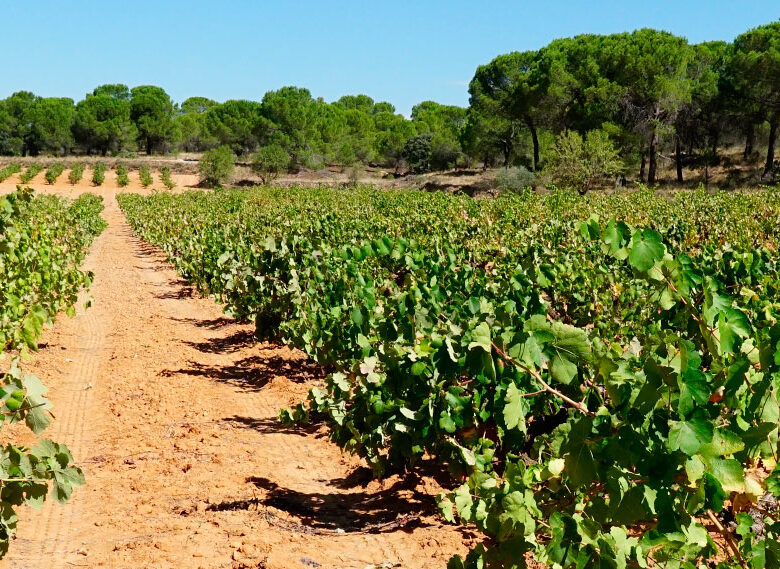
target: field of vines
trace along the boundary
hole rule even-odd
[[[35,196],[32,190],[20,188],[12,194],[0,197],[0,424],[22,422],[36,435],[45,430],[50,421],[50,404],[45,396],[47,390],[41,380],[20,370],[19,359],[28,351],[37,349],[37,341],[45,325],[52,322],[58,312],[74,313],[79,291],[90,284],[92,276],[79,267],[93,238],[103,230],[104,222],[100,216],[103,207],[101,198],[86,194],[71,202],[51,196]],[[0,557],[7,551],[10,539],[16,531],[17,517],[14,509],[24,504],[39,507],[50,493],[50,498],[60,502],[68,501],[73,487],[84,483],[83,473],[75,466],[68,447],[40,437],[32,449],[5,442],[0,447]]]
[[[563,191],[482,200],[412,191],[265,188],[252,190],[118,196],[129,222],[142,238],[163,248],[183,276],[225,305],[228,314],[255,322],[258,337],[282,341],[301,350],[328,371],[326,380],[312,388],[307,403],[279,412],[283,422],[326,421],[332,441],[365,459],[378,477],[434,466],[451,472],[451,491],[437,500],[444,520],[475,527],[484,538],[465,558],[453,557],[450,568],[523,568],[530,558],[556,568],[710,567],[780,568],[780,471],[777,466],[780,413],[780,193],[775,189],[734,193],[695,191],[663,195],[646,190],[582,196]]]

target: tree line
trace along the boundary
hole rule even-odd
[[[365,95],[345,96],[332,103],[313,97],[307,88],[287,87],[266,93],[261,101],[231,100],[221,103],[202,97],[192,97],[177,105],[161,87],[141,86],[131,89],[121,84],[99,86],[77,103],[68,98],[44,98],[27,91],[17,92],[0,102],[0,154],[19,156],[46,154],[66,155],[75,152],[106,155],[126,152],[167,153],[174,150],[198,152],[226,145],[237,155],[247,155],[263,148],[281,151],[293,166],[315,167],[326,164],[380,163],[395,167],[401,165],[405,144],[416,135],[423,135],[432,154],[426,161],[425,167],[445,168],[455,163],[461,153],[459,134],[465,121],[466,109],[428,101],[414,106],[410,120],[398,113],[389,102],[377,102]]]
[[[538,50],[505,54],[478,68],[469,86],[470,101],[468,109],[429,101],[416,105],[407,119],[388,102],[377,102],[365,95],[345,96],[332,103],[313,97],[306,88],[286,87],[266,93],[261,101],[231,100],[221,103],[197,96],[176,104],[160,86],[101,85],[77,103],[67,98],[45,98],[22,90],[0,101],[0,155],[145,152],[202,151],[226,145],[238,156],[263,151],[265,156],[293,167],[317,168],[326,165],[375,164],[418,172],[461,166],[523,166],[534,172],[546,167],[562,169],[573,157],[593,170],[593,164],[604,164],[595,174],[636,172],[639,178],[653,184],[657,179],[659,157],[675,164],[678,181],[684,181],[684,168],[715,164],[724,145],[742,144],[744,160],[758,160],[758,151],[764,149],[762,174],[769,177],[776,167],[775,148],[780,117],[780,20],[743,33],[731,43],[717,41],[694,44],[670,33],[648,29],[609,35],[584,35],[556,40]],[[583,172],[579,177],[591,179],[594,173]]]
[[[648,29],[609,35],[583,35],[554,41],[538,51],[516,52],[500,56],[477,70],[469,86],[470,106],[461,139],[465,153],[489,163],[502,159],[505,164],[520,162],[537,171],[546,154],[554,156],[566,149],[570,132],[613,143],[626,167],[638,166],[640,179],[655,183],[659,156],[674,161],[678,180],[682,183],[684,166],[716,163],[721,146],[727,143],[744,143],[744,159],[754,157],[759,136],[767,143],[763,174],[768,176],[775,167],[775,147],[780,116],[780,21],[740,34],[732,43],[716,41],[692,45],[683,38],[665,32]]]

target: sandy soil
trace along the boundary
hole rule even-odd
[[[96,240],[84,266],[95,273],[91,308],[80,307],[76,318],[61,317],[42,337],[42,349],[26,367],[41,376],[50,388],[56,419],[46,436],[69,445],[87,475],[87,486],[77,489],[69,505],[46,504],[42,511],[21,510],[18,535],[1,569],[58,569],[74,567],[147,568],[358,568],[375,567],[442,568],[453,553],[464,552],[474,536],[454,527],[440,524],[433,497],[442,489],[434,479],[372,481],[361,460],[345,455],[327,440],[325,430],[286,429],[276,420],[277,410],[303,398],[310,384],[320,379],[319,371],[298,354],[280,346],[253,342],[250,328],[224,317],[216,303],[200,296],[179,279],[158,251],[134,237],[115,201],[116,189],[108,183],[97,191],[106,198],[108,229]],[[31,184],[42,190],[74,196],[78,189],[65,185]],[[14,187],[6,180],[0,193]]]

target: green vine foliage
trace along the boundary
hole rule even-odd
[[[3,167],[0,171],[0,182],[4,181],[11,176],[21,171],[21,166],[17,163],[12,163]]]
[[[0,424],[22,422],[35,434],[40,434],[49,424],[50,402],[45,398],[46,388],[37,377],[23,372],[18,365],[18,354],[37,349],[37,340],[43,329],[61,310],[73,315],[79,291],[90,284],[92,275],[79,269],[89,244],[103,230],[105,222],[99,217],[103,207],[101,198],[86,194],[70,203],[52,196],[35,197],[32,190],[19,187],[14,193],[0,198],[0,358],[11,356],[9,369],[0,369]],[[24,504],[39,508],[47,494],[59,502],[67,501],[74,487],[84,483],[83,475],[66,446],[41,438],[31,449],[11,443],[0,446],[0,557],[6,553],[17,524],[16,508]]]
[[[27,168],[20,176],[20,180],[22,184],[26,184],[30,182],[36,176],[42,171],[44,170],[44,165],[36,163],[31,163]]]
[[[92,178],[92,182],[94,186],[100,186],[104,183],[105,179],[105,174],[107,167],[104,163],[98,162],[93,164],[92,171],[93,169]]]
[[[172,178],[170,167],[165,166],[160,169],[160,178],[163,183],[168,190],[174,189],[176,185]]]
[[[72,185],[74,185],[80,181],[83,177],[84,172],[85,168],[85,164],[80,162],[72,164],[68,177],[69,183]]]
[[[120,204],[134,229],[145,239],[164,248],[184,276],[223,302],[231,315],[255,321],[259,337],[278,338],[302,350],[329,371],[326,381],[312,388],[308,403],[280,413],[286,422],[325,418],[333,441],[365,458],[379,476],[432,460],[447,466],[460,483],[438,500],[444,519],[476,526],[485,538],[465,559],[454,557],[450,567],[523,567],[530,557],[554,567],[697,567],[706,562],[774,569],[780,566],[778,511],[780,476],[777,469],[780,378],[779,274],[774,252],[780,241],[780,203],[774,190],[733,193],[684,192],[668,198],[646,190],[584,197],[556,190],[541,196],[508,196],[489,201],[417,192],[385,192],[367,187],[350,190],[261,188],[252,191],[188,192],[180,195],[120,196]]]
[[[128,170],[126,166],[122,164],[116,166],[117,183],[119,187],[126,187],[130,183]]]
[[[65,165],[61,163],[57,162],[50,165],[47,169],[45,175],[45,179],[48,185],[54,184],[58,178],[65,170]]]
[[[139,171],[139,177],[141,183],[144,188],[148,187],[153,184],[153,179],[149,167],[146,165],[141,165]]]

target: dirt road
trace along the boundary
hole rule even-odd
[[[19,533],[0,569],[60,569],[77,567],[144,568],[218,568],[375,567],[442,568],[451,554],[465,551],[469,536],[439,522],[433,498],[440,488],[430,478],[413,485],[396,480],[372,481],[359,460],[345,455],[327,440],[325,431],[286,429],[276,419],[278,409],[301,399],[320,372],[288,348],[253,342],[250,328],[224,317],[217,303],[200,296],[180,280],[158,251],[137,239],[124,220],[112,189],[105,189],[107,230],[96,240],[84,266],[95,273],[91,307],[71,319],[63,316],[43,335],[41,352],[25,367],[40,375],[50,388],[56,419],[46,436],[69,445],[86,474],[87,486],[77,489],[69,505],[46,504],[42,511],[21,510]],[[74,196],[75,189],[67,185],[38,188]]]

